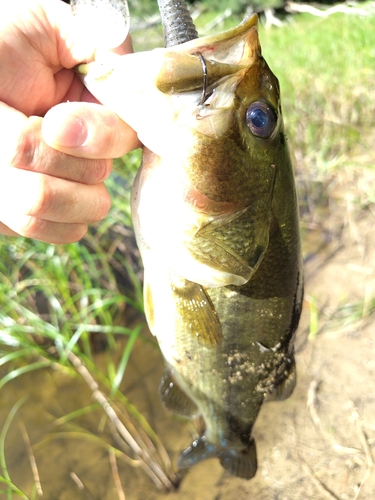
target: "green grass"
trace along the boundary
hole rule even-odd
[[[27,395],[20,400],[14,404],[9,413],[0,431],[0,471],[1,469],[0,478],[0,494],[5,493],[7,500],[11,500],[14,495],[23,499],[28,500],[28,498],[12,481],[8,471],[5,453],[5,442],[6,438],[10,425],[11,425],[16,414],[25,401],[27,397]]]
[[[265,57],[280,81],[283,106],[290,138],[293,146],[301,156],[308,159],[315,170],[330,168],[350,161],[350,156],[364,144],[366,132],[374,128],[375,94],[374,78],[375,38],[372,16],[365,17],[335,14],[325,19],[304,15],[299,16],[280,28],[267,31],[261,29],[261,40]]]
[[[128,328],[129,311],[138,311],[141,315],[143,309],[139,257],[130,228],[129,196],[131,183],[139,164],[139,151],[117,161],[114,174],[108,182],[113,200],[111,212],[102,223],[94,227],[81,243],[62,246],[55,246],[20,238],[0,238],[0,390],[6,390],[9,382],[34,370],[52,366],[74,377],[77,369],[72,366],[72,359],[79,359],[94,380],[99,383],[103,394],[123,408],[120,418],[145,432],[160,452],[156,457],[170,473],[160,441],[144,418],[118,390],[126,371],[128,360],[135,342],[151,342],[140,335],[140,327]],[[280,80],[283,106],[289,141],[296,158],[296,176],[300,197],[303,228],[316,219],[320,208],[324,219],[331,188],[341,182],[355,183],[374,172],[374,158],[372,139],[375,130],[375,41],[374,18],[336,14],[324,19],[303,15],[296,16],[280,28],[259,29],[265,58]],[[7,497],[25,495],[13,484],[6,467],[4,444],[17,406],[6,421],[0,428],[0,490],[7,491]],[[342,307],[342,318],[346,325],[351,320],[358,321],[373,314],[375,308],[373,299],[368,297],[366,311],[362,302]],[[363,182],[363,189],[353,193],[359,216],[367,211],[375,199],[375,183]],[[61,423],[74,422],[78,416],[101,409],[97,403],[62,417]],[[104,341],[108,354],[104,368],[96,367],[94,353]],[[113,356],[119,335],[127,339],[124,350],[116,363]],[[310,335],[317,335],[319,316],[318,306],[315,302]],[[206,10],[196,24],[203,27],[218,14]],[[81,438],[88,439],[84,429],[74,428]]]
[[[334,188],[343,172],[353,179],[363,175],[362,169],[373,170],[375,158],[371,142],[375,131],[374,113],[375,109],[375,33],[373,29],[374,16],[363,17],[355,15],[334,14],[325,19],[304,15],[295,16],[291,21],[280,28],[261,29],[260,33],[264,56],[280,81],[282,102],[288,137],[295,158],[296,174],[303,216],[309,219],[313,218],[316,207],[326,206],[329,202],[330,191]],[[368,184],[366,192],[357,191],[354,195],[360,205],[368,203],[374,198],[374,187]]]

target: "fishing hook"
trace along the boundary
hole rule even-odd
[[[199,58],[201,62],[203,71],[203,87],[201,96],[200,100],[198,104],[199,106],[203,104],[206,98],[207,88],[207,66],[204,58],[202,54],[198,52],[196,54]]]

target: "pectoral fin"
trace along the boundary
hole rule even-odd
[[[217,217],[216,219],[202,227],[196,234],[193,240],[189,245],[189,250],[198,261],[220,271],[233,275],[232,285],[241,285],[247,282],[258,267],[267,248],[269,240],[270,215],[269,210],[251,212],[248,207],[238,212]]]
[[[201,285],[184,279],[180,279],[172,282],[172,290],[174,297],[175,306],[187,329],[200,343],[212,346],[218,345],[222,339],[222,330],[219,319],[211,300]]]
[[[282,401],[290,397],[295,387],[296,383],[296,372],[295,361],[293,357],[287,376],[275,390],[266,396],[265,402],[274,401]]]

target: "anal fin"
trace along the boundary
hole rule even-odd
[[[185,393],[173,379],[168,368],[166,368],[161,380],[159,388],[159,392],[163,403],[167,409],[177,414],[190,418],[196,417],[199,413],[199,411],[196,405]]]

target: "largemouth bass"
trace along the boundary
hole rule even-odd
[[[144,145],[142,165],[135,181],[132,194],[132,210],[135,231],[144,266],[144,295],[146,316],[151,331],[157,338],[167,366],[160,389],[165,407],[188,417],[202,415],[206,431],[181,454],[178,463],[181,469],[208,458],[218,457],[223,467],[232,474],[248,479],[254,476],[257,467],[256,450],[252,430],[263,401],[287,399],[296,384],[293,340],[300,316],[303,288],[297,203],[292,167],[283,124],[278,81],[261,55],[257,29],[257,18],[254,14],[235,28],[220,34],[191,40],[172,47],[120,57],[82,67],[85,85],[104,104],[113,109],[136,130]]]

